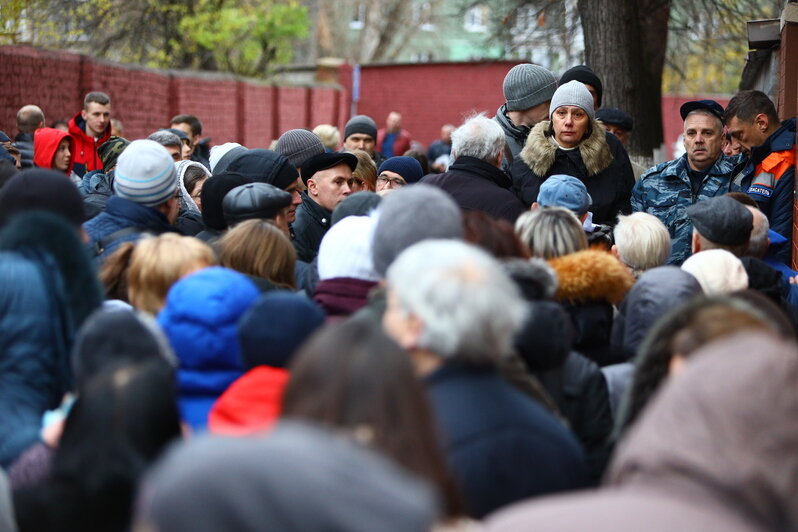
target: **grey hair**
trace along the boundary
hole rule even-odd
[[[613,231],[614,240],[619,259],[633,271],[635,277],[652,268],[663,265],[667,260],[671,252],[671,239],[667,228],[658,218],[650,214],[642,212],[637,212],[628,216],[618,215],[618,222]]]
[[[512,352],[514,335],[526,319],[527,307],[517,286],[502,269],[500,263],[477,247],[456,240],[427,240],[412,246],[400,254],[387,271],[388,286],[403,313],[418,318],[423,327],[416,347],[428,350],[440,356],[478,365],[495,364],[502,358]]]
[[[752,212],[753,218],[753,227],[747,249],[745,255],[757,258],[762,258],[767,251],[769,244],[769,237],[768,233],[770,228],[768,219],[759,209],[749,206],[745,206]]]
[[[713,118],[717,121],[718,129],[718,134],[723,134],[724,130],[724,126],[723,122],[717,115],[706,109],[696,109],[688,113],[688,114],[685,118],[685,122],[690,116],[698,114],[708,116]]]
[[[453,158],[468,156],[484,160],[493,163],[497,162],[505,146],[505,134],[497,122],[486,117],[483,112],[468,119],[452,133],[452,154]]]
[[[540,207],[532,211],[527,211],[516,220],[515,231],[521,240],[528,246],[532,256],[542,258],[547,260],[587,249],[588,245],[586,236],[581,223],[573,212],[563,207]]]
[[[173,146],[182,147],[182,142],[180,138],[175,134],[171,132],[164,130],[160,130],[153,133],[146,138],[153,141],[154,141],[163,146]]]

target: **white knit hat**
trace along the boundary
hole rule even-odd
[[[234,142],[230,142],[214,146],[210,148],[209,163],[211,172],[214,172],[218,163],[227,153],[236,148],[244,148],[241,144]]]
[[[318,270],[320,280],[345,277],[370,281],[378,281],[380,277],[375,271],[373,266],[371,246],[376,219],[366,216],[349,216],[342,219],[330,228],[323,238],[319,249],[318,260]]]
[[[175,194],[178,185],[176,169],[172,157],[164,147],[156,142],[147,139],[133,141],[120,155],[117,164],[113,186],[115,195],[146,206],[156,206],[162,204]]]
[[[747,273],[741,261],[730,252],[720,249],[712,249],[697,253],[686,260],[682,265],[681,269],[695,276],[706,295],[724,294],[748,288],[749,280]]]
[[[574,80],[561,85],[554,93],[552,97],[549,109],[549,118],[559,106],[573,106],[580,107],[590,116],[591,120],[595,119],[594,100],[592,95],[583,83]]]

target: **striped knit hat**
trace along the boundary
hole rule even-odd
[[[116,195],[134,202],[147,206],[156,206],[162,204],[175,194],[178,184],[174,162],[165,148],[153,140],[134,140],[121,154],[118,159],[113,187]]]

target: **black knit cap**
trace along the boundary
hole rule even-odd
[[[584,84],[589,84],[595,88],[599,107],[601,106],[603,94],[603,86],[601,81],[595,73],[587,65],[577,65],[564,72],[559,81],[559,85],[561,86],[570,81],[576,80]]]
[[[718,196],[699,202],[687,208],[686,212],[695,229],[708,240],[717,244],[734,246],[744,244],[749,241],[753,227],[753,215],[745,206],[728,196]]]
[[[248,149],[233,159],[226,167],[226,171],[242,174],[250,177],[253,182],[259,182],[271,184],[281,189],[285,189],[297,180],[299,175],[296,169],[286,157],[272,150],[260,149]]]
[[[303,182],[307,183],[308,179],[314,176],[317,172],[331,168],[343,164],[347,164],[353,172],[357,166],[358,160],[356,156],[347,152],[333,152],[329,153],[323,153],[310,158],[301,166],[301,173]]]
[[[80,226],[86,220],[85,216],[82,197],[73,183],[63,173],[48,169],[33,168],[18,173],[5,184],[0,192],[0,225],[5,225],[13,215],[33,210],[44,210],[60,215],[76,226]]]
[[[217,230],[223,230],[227,228],[227,223],[224,216],[223,207],[223,199],[228,192],[239,186],[254,182],[249,176],[233,172],[223,172],[209,178],[204,184],[201,192],[202,212],[202,218],[205,225],[209,228]]]

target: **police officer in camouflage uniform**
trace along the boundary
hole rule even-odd
[[[722,154],[721,147],[724,136],[723,109],[716,101],[708,100],[687,102],[679,109],[684,122],[684,142],[686,153],[680,158],[657,165],[645,172],[633,188],[631,202],[634,211],[652,214],[662,221],[669,231],[672,243],[672,250],[668,263],[679,265],[691,255],[692,225],[686,213],[686,209],[697,202],[730,192],[731,178],[743,167],[743,156],[726,157]]]

